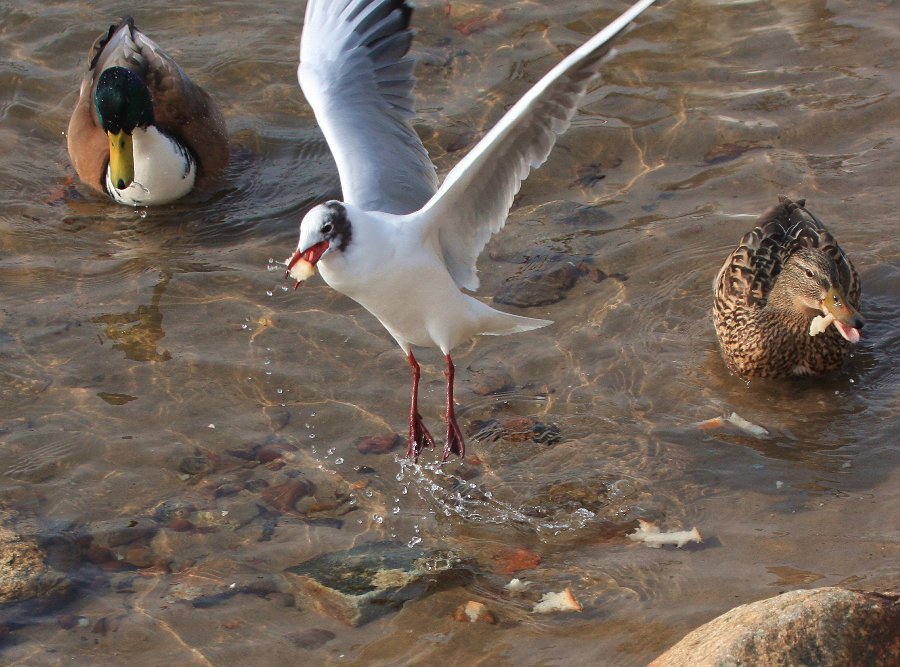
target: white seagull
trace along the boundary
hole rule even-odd
[[[420,369],[411,347],[439,347],[446,359],[446,436],[443,460],[452,452],[463,458],[466,446],[454,412],[454,367],[450,353],[455,346],[477,334],[509,334],[544,327],[552,322],[500,312],[460,290],[477,290],[476,260],[492,234],[502,228],[523,179],[547,159],[558,135],[565,131],[585,92],[598,76],[599,61],[609,52],[608,43],[655,0],[641,0],[561,62],[524,95],[438,185],[435,170],[422,143],[409,122],[413,116],[414,57],[407,55],[414,35],[409,26],[413,7],[403,0],[309,0],[300,45],[299,82],[336,161],[344,199],[315,206],[301,220],[298,246],[288,262],[288,274],[299,283],[319,270],[327,284],[359,303],[378,319],[406,354],[413,375],[407,456],[417,457],[422,447],[436,444],[421,418],[417,406]]]

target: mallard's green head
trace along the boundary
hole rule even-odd
[[[144,128],[154,123],[151,95],[145,83],[131,70],[119,66],[106,69],[100,75],[94,96],[95,107],[103,130],[108,134],[110,153],[110,176],[117,189],[126,189],[134,180],[134,161],[131,135],[135,128]]]

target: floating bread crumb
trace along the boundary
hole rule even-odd
[[[708,430],[720,428],[724,425],[724,421],[722,417],[714,417],[697,423],[697,427],[704,430]]]
[[[472,623],[481,622],[490,624],[494,624],[498,621],[495,616],[483,603],[476,601],[467,601],[464,605],[460,605],[455,611],[453,617],[455,621]]]
[[[575,597],[571,589],[568,586],[565,590],[557,593],[552,592],[543,594],[539,602],[534,605],[533,613],[550,613],[562,611],[573,611],[582,612],[582,607]]]
[[[627,535],[630,540],[643,542],[652,548],[660,548],[665,545],[673,545],[679,548],[690,542],[702,543],[702,537],[697,527],[689,531],[680,531],[662,532],[659,527],[649,521],[639,520],[639,526],[636,531]]]
[[[733,411],[731,414],[725,417],[715,417],[696,423],[696,427],[703,430],[713,430],[722,428],[729,424],[757,438],[765,438],[770,435],[768,430],[745,419]]]
[[[524,581],[518,578],[512,578],[505,586],[506,589],[512,593],[516,593],[521,592],[525,590],[530,586],[531,582]]]
[[[759,437],[769,437],[769,432],[764,427],[754,424],[736,414],[734,411],[725,420],[752,435]]]

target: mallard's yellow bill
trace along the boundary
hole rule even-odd
[[[116,189],[122,190],[128,187],[134,180],[134,161],[132,141],[132,136],[122,131],[116,133],[108,132],[110,161],[109,166],[110,181]]]

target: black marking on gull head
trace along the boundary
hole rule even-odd
[[[352,237],[352,226],[345,207],[340,202],[331,200],[322,205],[328,210],[323,216],[320,228],[320,232],[324,238],[330,241],[337,241],[337,249],[341,251],[345,250],[351,241]]]

